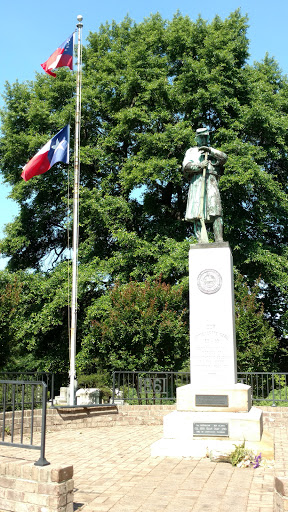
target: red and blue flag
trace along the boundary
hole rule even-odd
[[[52,70],[61,67],[66,66],[73,70],[73,43],[74,33],[67,38],[61,46],[57,48],[47,61],[42,64],[41,65],[45,72],[49,74],[54,77],[57,75],[50,70]]]
[[[70,125],[68,124],[43,146],[33,158],[23,167],[23,171],[21,177],[26,181],[37,175],[43,174],[51,168],[57,162],[69,163],[69,145]]]

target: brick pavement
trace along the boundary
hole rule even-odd
[[[233,467],[229,464],[212,462],[208,459],[150,457],[150,445],[156,440],[162,437],[162,426],[117,426],[107,427],[47,432],[47,441],[46,456],[50,463],[73,464],[75,485],[74,510],[84,512],[191,512],[232,512],[273,512],[273,502],[274,471],[277,476],[288,475],[288,443],[286,426],[274,427],[276,452],[275,466],[243,469]],[[34,460],[37,452],[1,446],[1,456]]]

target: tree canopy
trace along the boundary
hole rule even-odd
[[[248,20],[238,9],[223,20],[217,15],[210,24],[200,17],[194,21],[177,13],[170,22],[156,14],[137,24],[127,17],[122,22],[103,25],[98,31],[89,35],[83,53],[83,79],[82,94],[79,276],[79,351],[96,333],[95,326],[109,321],[103,315],[103,300],[108,305],[111,289],[127,285],[131,279],[138,283],[153,283],[161,275],[162,281],[174,289],[181,287],[183,309],[188,306],[187,255],[190,243],[195,243],[192,225],[183,221],[188,185],[183,179],[181,165],[186,149],[195,144],[195,130],[202,126],[209,126],[213,146],[227,153],[228,159],[220,184],[224,215],[224,239],[230,243],[237,271],[243,276],[249,291],[259,279],[257,301],[262,301],[261,318],[264,323],[268,321],[280,344],[280,348],[285,346],[288,322],[287,304],[288,292],[287,230],[288,118],[288,82],[275,60],[266,55],[261,63],[249,64]],[[6,227],[5,236],[1,242],[1,252],[10,258],[7,271],[20,277],[27,288],[24,308],[20,307],[22,344],[41,359],[56,354],[60,361],[54,365],[62,368],[67,355],[63,340],[67,335],[67,249],[67,233],[70,229],[71,186],[67,193],[67,183],[72,181],[72,170],[59,163],[45,174],[26,182],[21,179],[21,168],[51,136],[73,119],[75,76],[69,71],[59,68],[56,78],[38,73],[31,82],[7,84],[2,112],[2,135],[0,141],[1,170],[4,180],[12,186],[11,196],[20,206],[19,216]],[[94,357],[101,357],[100,345],[94,344]],[[263,332],[259,326],[258,341]]]

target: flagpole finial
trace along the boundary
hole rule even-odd
[[[82,23],[81,23],[83,19],[83,16],[82,15],[79,15],[77,16],[78,24],[77,26],[79,26],[77,27],[82,26]]]

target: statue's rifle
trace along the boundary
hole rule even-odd
[[[206,175],[208,164],[208,153],[209,152],[205,151],[205,157],[203,170],[202,181],[201,189],[200,204],[200,220],[201,226],[200,239],[200,243],[209,243],[206,227],[205,222],[204,202],[206,183]]]

